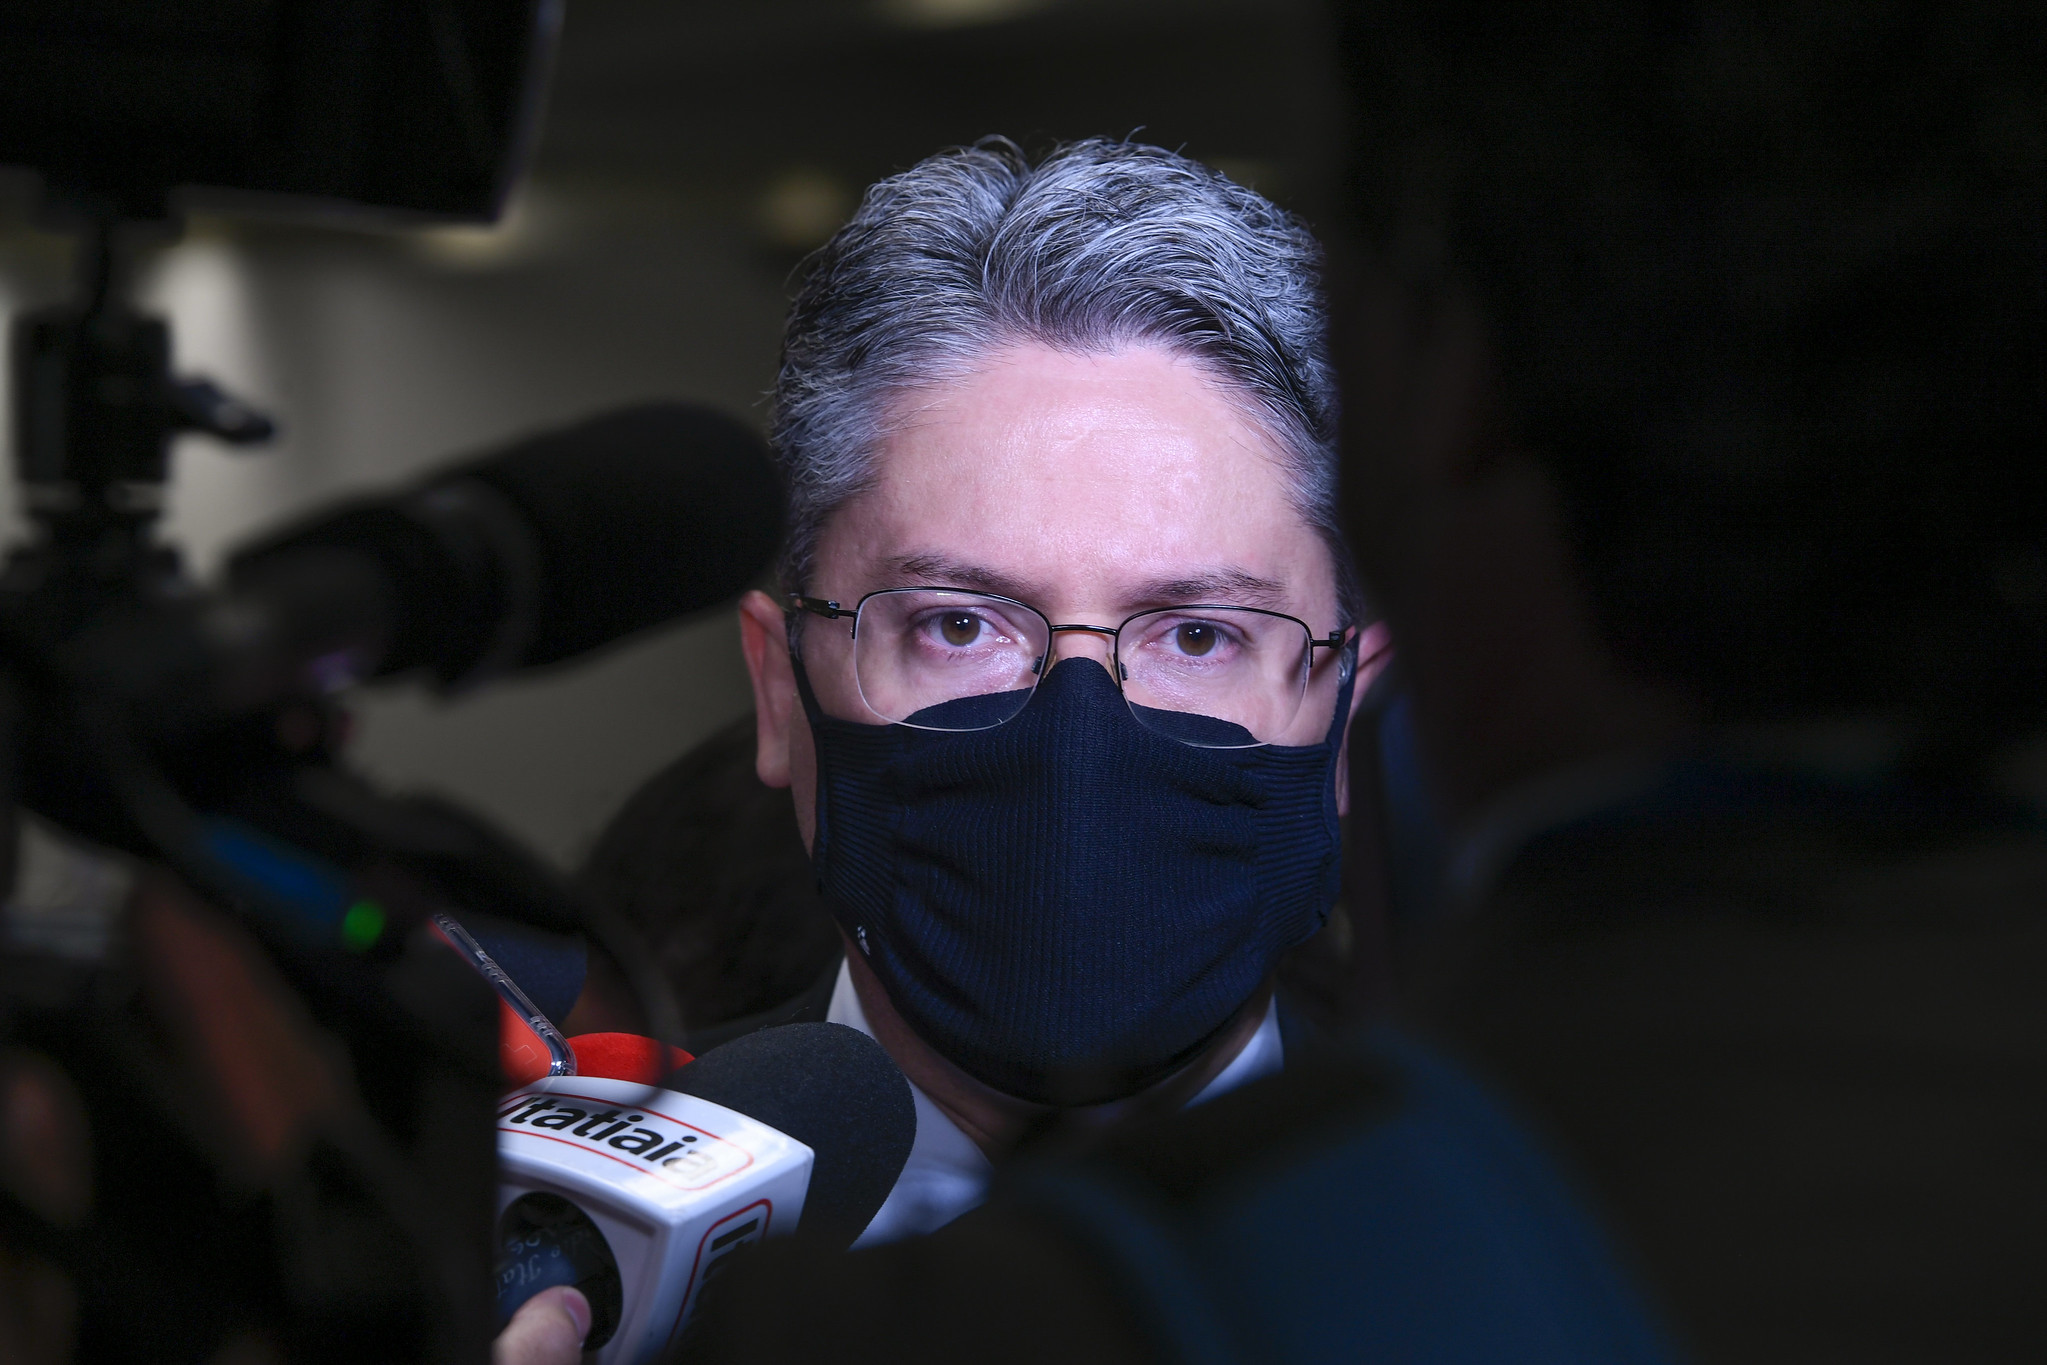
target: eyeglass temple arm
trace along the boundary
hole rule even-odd
[[[1347,679],[1355,675],[1356,671],[1370,666],[1392,651],[1391,640],[1383,640],[1368,658],[1352,658],[1343,671],[1343,676]],[[1340,629],[1333,632],[1326,638],[1311,637],[1309,643],[1311,661],[1315,648],[1336,648],[1346,644],[1348,631]]]
[[[844,609],[838,601],[814,598],[792,593],[787,595],[787,610],[807,612],[831,619],[856,617],[857,609]]]

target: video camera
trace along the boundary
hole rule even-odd
[[[560,0],[0,0],[0,161],[40,173],[48,215],[79,233],[78,298],[14,319],[12,372],[16,464],[33,533],[0,582],[0,888],[14,888],[0,958],[0,1099],[29,1099],[55,1140],[0,1157],[0,1276],[54,1274],[75,1298],[76,1360],[208,1360],[241,1342],[294,1361],[484,1361],[492,1334],[499,1004],[486,982],[420,930],[438,915],[479,916],[596,938],[633,977],[657,1033],[679,1032],[674,1007],[623,926],[485,823],[441,802],[386,797],[341,765],[335,689],[371,676],[425,667],[448,687],[574,654],[737,592],[771,553],[779,495],[753,437],[724,420],[676,407],[632,411],[465,464],[400,495],[331,512],[235,557],[225,590],[203,591],[153,533],[178,432],[261,442],[272,422],[204,380],[174,378],[169,327],[125,301],[127,259],[141,238],[167,236],[194,188],[214,201],[484,222],[497,215],[533,137]],[[112,932],[83,940],[15,931],[59,911],[104,918]]]

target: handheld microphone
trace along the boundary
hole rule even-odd
[[[584,1347],[599,1365],[640,1365],[666,1350],[727,1258],[744,1245],[798,1229],[843,1248],[872,1220],[907,1161],[917,1122],[908,1081],[871,1037],[841,1025],[818,1023],[768,1028],[712,1050],[670,1075],[665,1088],[589,1075],[550,1075],[519,1088],[499,1106],[499,1322],[533,1295],[556,1284],[574,1284],[589,1298],[594,1319]],[[636,1049],[617,1047],[633,1066]]]
[[[708,408],[666,402],[628,408],[526,440],[444,470],[413,490],[332,507],[236,552],[228,563],[229,592],[212,614],[213,635],[233,661],[222,687],[245,705],[294,687],[330,690],[337,684],[426,668],[445,689],[471,686],[508,670],[559,662],[733,597],[767,565],[780,533],[781,491],[764,446],[750,429]]]
[[[743,1112],[810,1146],[816,1154],[816,1169],[804,1210],[805,1234],[848,1247],[865,1229],[888,1196],[907,1161],[916,1130],[916,1109],[907,1080],[882,1048],[869,1035],[842,1025],[818,1022],[785,1025],[748,1034],[708,1051],[667,1078],[668,1087]]]

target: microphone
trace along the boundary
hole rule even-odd
[[[712,1050],[671,1074],[665,1088],[596,1076],[553,1074],[520,1087],[500,1104],[498,1313],[501,1325],[532,1295],[558,1284],[574,1284],[590,1300],[593,1322],[584,1346],[599,1365],[637,1365],[656,1359],[677,1336],[708,1284],[740,1246],[798,1229],[842,1250],[878,1211],[906,1162],[915,1134],[915,1108],[907,1080],[872,1038],[842,1025],[816,1023],[764,1029]],[[628,1057],[631,1046],[607,1044]]]
[[[819,1022],[790,1024],[754,1032],[708,1051],[667,1078],[666,1087],[743,1112],[806,1144],[816,1153],[816,1166],[803,1215],[806,1235],[821,1236],[843,1249],[861,1234],[888,1196],[907,1161],[916,1128],[915,1105],[906,1079],[885,1051],[869,1035],[843,1025]]]
[[[781,525],[781,490],[764,445],[750,429],[708,408],[672,402],[631,407],[521,441],[444,470],[413,489],[325,509],[230,556],[227,594],[209,614],[210,635],[232,661],[221,688],[234,704],[251,705],[295,686],[326,690],[350,682],[427,668],[444,689],[465,688],[512,669],[554,664],[735,596],[752,582],[773,555]]]

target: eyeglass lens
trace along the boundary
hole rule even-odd
[[[1028,702],[1051,655],[1051,626],[1038,611],[1002,599],[961,592],[916,589],[877,593],[864,601],[856,624],[853,664],[865,705],[883,719],[939,730],[982,730],[1012,719]],[[1307,680],[1308,634],[1294,618],[1230,607],[1181,607],[1146,613],[1125,623],[1116,642],[1123,692],[1137,720],[1176,739],[1205,748],[1276,742],[1299,711]],[[1219,726],[1191,721],[1195,716],[1223,723]]]

